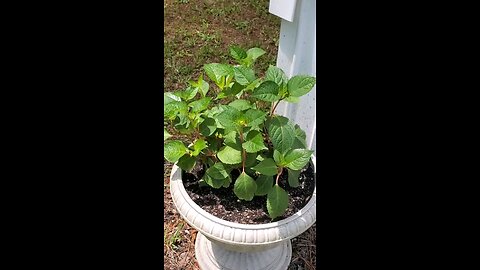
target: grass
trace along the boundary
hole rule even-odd
[[[207,63],[233,63],[229,55],[229,47],[235,45],[248,49],[254,47],[262,48],[267,53],[257,60],[254,67],[258,76],[264,76],[263,72],[271,65],[275,65],[278,47],[278,42],[280,26],[280,19],[268,12],[269,0],[164,0],[164,92],[172,92],[186,89],[188,80],[196,80],[203,71],[203,65]],[[197,231],[186,224],[176,211],[169,192],[169,177],[172,164],[164,161],[164,225],[164,247],[165,269],[199,269],[194,253],[194,245]],[[315,236],[316,225],[298,237],[292,239],[292,259],[289,269],[315,269]],[[176,134],[173,130],[169,130],[174,139],[181,139],[182,135]]]

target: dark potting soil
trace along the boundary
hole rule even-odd
[[[299,187],[293,188],[288,185],[288,173],[285,168],[279,180],[279,185],[289,194],[289,206],[284,215],[280,216],[273,220],[268,216],[266,205],[266,200],[267,196],[256,196],[250,201],[239,200],[233,191],[233,187],[235,180],[239,175],[241,171],[234,169],[231,174],[232,182],[228,188],[223,188],[215,189],[209,186],[199,186],[198,181],[204,175],[205,169],[197,165],[190,173],[182,172],[183,183],[188,194],[196,204],[209,213],[224,220],[244,224],[264,224],[281,220],[287,218],[300,210],[307,204],[311,197],[315,186],[314,173],[313,167],[311,161],[306,167],[302,169],[299,178]],[[274,181],[276,176],[272,176]]]

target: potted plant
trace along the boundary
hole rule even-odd
[[[238,47],[232,47],[229,52],[238,65],[214,63],[204,65],[204,72],[215,86],[211,86],[200,74],[198,81],[191,81],[184,91],[164,93],[164,118],[170,127],[185,135],[187,144],[179,140],[172,140],[168,131],[164,128],[164,158],[174,164],[170,179],[170,190],[175,206],[182,217],[193,227],[198,230],[195,246],[197,260],[202,269],[287,269],[291,258],[291,248],[290,239],[304,232],[316,221],[315,159],[311,150],[307,149],[305,132],[286,117],[275,115],[275,108],[281,101],[298,102],[300,97],[309,92],[315,84],[315,77],[298,75],[289,79],[281,69],[270,65],[263,77],[257,79],[253,67],[255,60],[265,53],[261,48],[252,48],[246,51]],[[230,210],[221,204],[243,205],[263,202],[264,216],[268,216],[268,220],[250,217],[251,210],[229,206]],[[288,191],[292,193],[302,189],[304,197],[295,209]],[[207,200],[212,193],[222,200],[220,204]],[[227,210],[243,217],[242,221],[235,221]],[[223,208],[223,212],[217,210]]]

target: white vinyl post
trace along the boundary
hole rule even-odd
[[[269,12],[281,18],[281,23],[279,44],[277,60],[277,66],[285,71],[287,78],[297,75],[307,75],[316,76],[316,0],[270,0]],[[299,103],[294,103],[280,102],[275,111],[276,113],[287,117],[299,125],[306,132],[307,140],[307,146],[316,153],[316,84],[310,93],[301,97]]]

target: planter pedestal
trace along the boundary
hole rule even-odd
[[[195,246],[195,253],[200,269],[217,270],[286,270],[288,267],[291,259],[292,251],[290,240],[284,241],[274,246],[270,246],[265,250],[249,252],[241,252],[228,250],[227,248],[220,243],[210,240],[201,233],[199,232],[196,239]]]

